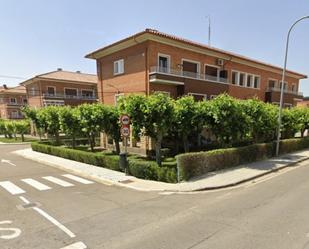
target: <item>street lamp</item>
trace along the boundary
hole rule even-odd
[[[288,48],[289,44],[289,40],[290,34],[295,25],[299,22],[307,18],[309,19],[309,16],[304,16],[293,23],[288,32],[287,36],[285,53],[284,66],[282,76],[281,86],[280,93],[280,103],[278,119],[277,142],[276,140],[276,156],[280,155],[279,154],[280,139],[281,131],[280,133],[281,127],[281,121],[283,102],[284,86],[286,70],[287,62]]]

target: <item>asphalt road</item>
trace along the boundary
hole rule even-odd
[[[89,248],[94,249],[118,249],[122,248],[147,249],[220,249],[238,249],[263,248],[298,249],[309,248],[309,162],[304,162],[298,166],[241,186],[224,190],[191,194],[159,193],[140,192],[118,187],[105,185],[82,178],[76,178],[66,172],[22,158],[10,152],[26,146],[0,145],[0,249],[58,249],[62,248],[75,249]]]

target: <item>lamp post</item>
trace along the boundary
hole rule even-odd
[[[280,131],[281,129],[281,120],[283,103],[284,87],[285,77],[286,73],[287,59],[288,54],[289,40],[290,34],[295,25],[299,22],[307,18],[309,18],[309,16],[305,16],[295,21],[290,28],[287,35],[286,46],[285,52],[284,67],[283,69],[280,93],[280,104],[278,118],[277,136],[276,147],[276,156],[280,155],[279,154],[279,150],[281,133]]]

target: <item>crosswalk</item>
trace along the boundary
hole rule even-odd
[[[76,185],[77,183],[86,185],[91,184],[95,183],[94,182],[71,174],[64,174],[60,176],[44,176],[39,179],[26,178],[14,181],[15,182],[9,181],[0,181],[0,189],[2,188],[1,187],[9,193],[13,195],[17,195],[27,193],[19,183],[23,183],[32,188],[39,191],[47,191],[52,189],[56,186],[59,186],[67,188],[68,187],[72,187]]]

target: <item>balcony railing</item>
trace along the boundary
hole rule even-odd
[[[73,95],[59,94],[60,93],[54,94],[44,93],[43,96],[45,98],[49,98],[66,99],[71,99],[88,100],[95,100],[96,98],[96,96],[77,95]]]
[[[284,88],[284,93],[292,94],[300,96],[303,96],[303,93],[301,92],[293,91],[285,89]],[[268,87],[266,91],[267,92],[281,92],[281,89],[277,87]]]
[[[200,80],[217,82],[222,83],[228,83],[228,79],[226,78],[217,77],[210,75],[203,74],[185,71],[178,69],[169,68],[163,67],[154,66],[150,68],[150,73],[159,73],[176,76],[180,77],[184,77],[196,79]]]

